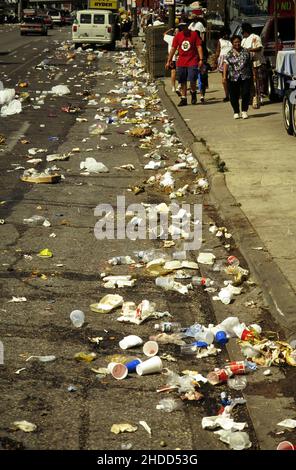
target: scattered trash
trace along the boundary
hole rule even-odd
[[[156,405],[156,409],[167,412],[170,412],[182,410],[183,406],[183,403],[174,399],[170,398],[161,399],[158,405]]]
[[[91,311],[98,313],[108,313],[112,311],[114,309],[122,305],[123,303],[123,299],[124,298],[119,295],[115,294],[108,294],[102,298],[99,303],[91,304],[90,307]]]
[[[89,353],[79,352],[74,355],[75,360],[78,361],[87,362],[91,362],[97,358],[97,357],[96,353]]]
[[[14,421],[13,425],[18,429],[19,429],[25,432],[34,432],[37,428],[38,427],[34,424],[25,420],[21,421]]]
[[[27,298],[25,297],[17,297],[13,296],[11,300],[7,301],[10,303],[11,302],[26,302],[27,300]]]
[[[132,348],[136,346],[141,345],[143,344],[143,340],[138,336],[134,335],[130,335],[125,337],[119,342],[119,344],[120,348],[125,350],[126,349]]]
[[[133,432],[137,431],[138,427],[127,423],[120,423],[118,424],[113,424],[111,428],[111,432],[115,434],[117,434],[125,432]]]
[[[48,249],[47,248],[42,250],[38,253],[38,255],[37,256],[41,258],[51,258],[53,257],[53,253]]]
[[[58,183],[61,179],[61,175],[52,171],[51,169],[48,169],[41,173],[32,168],[31,169],[25,170],[22,177],[21,178],[22,181],[30,183],[35,183],[40,184],[44,183],[47,184],[51,184]]]
[[[281,426],[290,429],[295,429],[296,427],[296,420],[294,419],[286,419],[276,424],[279,426]]]
[[[45,356],[31,355],[33,356],[29,356],[26,360],[26,362],[32,359],[36,359],[40,361],[39,362],[47,363],[48,362],[52,362],[56,360],[56,356],[52,355]]]
[[[147,421],[139,421],[139,423],[147,432],[150,436],[151,438],[151,429],[147,423],[145,422]]]
[[[79,310],[75,310],[70,313],[70,319],[74,327],[79,328],[81,328],[83,325],[85,321],[85,316],[83,312]]]
[[[52,93],[59,96],[63,96],[67,94],[70,94],[70,91],[68,87],[64,85],[58,85],[53,87],[52,86],[51,93]]]
[[[109,170],[102,162],[98,162],[92,157],[87,157],[86,160],[80,163],[80,169],[82,170],[86,170],[87,172],[96,173],[105,173],[109,172]]]

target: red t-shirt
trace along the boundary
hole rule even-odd
[[[202,45],[201,39],[196,31],[190,31],[185,35],[183,30],[175,35],[173,42],[172,47],[178,49],[178,54],[179,52],[178,59],[176,65],[180,67],[186,67],[197,66],[199,60],[197,47]]]

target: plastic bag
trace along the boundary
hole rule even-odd
[[[64,85],[59,85],[52,87],[51,92],[52,93],[61,96],[71,93],[68,87]]]
[[[20,101],[13,99],[14,100],[10,101],[8,105],[6,105],[2,106],[1,111],[1,116],[4,117],[16,114],[19,114],[22,110],[22,105]]]
[[[13,89],[4,89],[2,83],[2,89],[0,84],[0,104],[1,106],[7,104],[8,104],[14,99],[15,95],[15,90]]]
[[[92,157],[87,157],[86,160],[80,163],[80,169],[84,170],[84,169],[89,172],[98,173],[104,173],[109,172],[109,170],[102,162],[98,162]]]

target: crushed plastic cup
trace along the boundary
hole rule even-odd
[[[78,328],[82,327],[85,321],[85,316],[83,312],[79,310],[75,310],[70,313],[70,319],[74,327]]]
[[[136,371],[138,375],[145,375],[162,372],[163,365],[161,360],[159,356],[154,356],[143,362],[136,367]]]
[[[158,354],[159,347],[157,342],[155,341],[149,341],[145,343],[143,347],[143,352],[146,356],[151,357],[156,356],[157,352]]]
[[[233,294],[226,288],[222,288],[218,294],[218,296],[221,301],[224,305],[228,305],[231,303],[233,296]]]
[[[123,364],[114,362],[110,362],[112,363],[109,363],[107,368],[113,377],[118,380],[123,380],[128,374],[128,368]]]
[[[244,376],[235,376],[228,379],[227,384],[229,387],[230,388],[237,391],[240,391],[245,389],[247,385],[247,378]]]
[[[128,373],[132,373],[136,372],[136,369],[138,365],[142,363],[141,359],[137,358],[135,359],[130,361],[126,363],[125,364],[128,370]]]
[[[296,449],[296,445],[295,447],[291,442],[287,441],[283,441],[279,443],[276,450],[294,450]]]
[[[250,447],[250,442],[248,434],[245,432],[236,431],[238,432],[233,432],[229,437],[229,445],[231,449],[236,450],[242,450]]]
[[[143,344],[143,340],[138,336],[134,335],[130,335],[125,337],[119,342],[119,344],[120,348],[125,350],[126,349],[130,348]]]

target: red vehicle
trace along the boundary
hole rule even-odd
[[[31,16],[29,17],[24,17],[23,20],[20,25],[20,33],[21,35],[34,34],[38,34],[42,35],[47,36],[48,29],[42,17],[35,17]]]
[[[38,16],[43,18],[46,25],[47,25],[48,29],[53,29],[53,21],[51,17],[51,16],[46,13],[42,12],[38,12]]]

